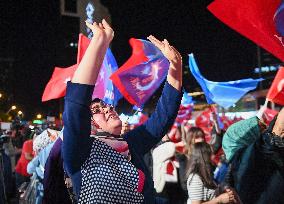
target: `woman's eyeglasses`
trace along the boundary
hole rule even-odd
[[[92,114],[99,114],[104,113],[103,109],[105,108],[109,108],[109,110],[113,110],[115,108],[112,105],[108,104],[101,100],[97,102],[93,102],[97,104],[91,105],[91,109],[90,107]]]

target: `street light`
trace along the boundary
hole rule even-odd
[[[21,118],[25,117],[24,116],[23,112],[20,110],[17,112],[17,115]]]
[[[37,114],[36,118],[37,116],[37,119],[41,119],[42,117],[42,115],[41,114]]]
[[[8,113],[12,110],[15,110],[17,107],[14,105],[12,106],[11,107],[6,113],[6,114],[10,114]]]
[[[1,99],[3,95],[1,94],[3,93],[0,93],[0,97]]]

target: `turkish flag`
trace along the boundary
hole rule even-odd
[[[90,43],[90,39],[82,34],[80,32],[79,37],[78,43],[77,58],[77,63],[78,65],[81,61]]]
[[[284,105],[284,69],[282,66],[278,71],[269,90],[267,95],[267,99],[272,102],[276,103],[280,105]]]
[[[169,62],[164,56],[159,49],[154,46],[151,42],[144,40],[131,38],[129,42],[132,48],[132,54],[128,60],[115,72],[111,76],[110,78],[120,92],[130,103],[139,107],[142,107],[145,103],[153,94],[160,86],[160,85],[166,77],[168,70],[169,66]]]
[[[281,18],[281,12],[279,11],[281,0],[216,0],[208,6],[208,10],[224,23],[230,27],[254,42],[258,45],[265,49],[276,57],[283,61],[284,61],[284,48],[281,34],[279,29],[276,25],[281,24],[278,18]]]
[[[201,128],[206,127],[210,127],[212,126],[210,118],[211,111],[212,112],[210,108],[208,108],[204,110],[201,114],[196,117],[195,122],[196,126]]]
[[[77,60],[77,64],[74,65],[70,67],[66,68],[55,67],[51,78],[45,88],[44,92],[42,96],[42,102],[48,101],[48,100],[60,98],[65,96],[66,92],[67,81],[71,81],[72,78],[76,69],[77,69],[78,65],[81,61],[90,42],[91,41],[87,37],[80,33],[79,36],[78,45]]]
[[[42,102],[47,101],[53,99],[59,98],[65,96],[67,83],[69,80],[70,82],[72,78],[74,74],[74,73],[78,66],[77,64],[73,65],[73,66],[66,68],[55,67],[51,78],[45,88],[42,98]]]

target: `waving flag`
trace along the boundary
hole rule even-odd
[[[151,96],[160,85],[165,78],[169,67],[169,62],[157,48],[151,43],[149,41],[131,38],[129,42],[132,47],[132,55],[110,78],[122,94],[131,104],[141,107]]]
[[[280,36],[283,37],[284,37],[284,2],[283,0],[275,14],[274,19],[276,25],[276,29]]]
[[[118,67],[115,59],[110,49],[107,49],[107,51],[101,68],[99,74],[98,78],[96,82],[92,98],[99,98],[106,102],[107,103],[116,106],[118,101],[122,96],[114,85],[110,79],[111,74],[115,72],[116,71]]]
[[[184,92],[183,95],[181,102],[181,104],[176,118],[175,121],[178,124],[182,124],[183,122],[188,120],[191,119],[191,114],[193,110],[193,102],[192,98],[188,93]]]
[[[280,68],[279,69],[268,92],[267,97],[268,100],[272,102],[276,103],[280,105],[284,105],[284,67]]]
[[[270,123],[278,113],[278,112],[269,108],[266,108],[264,111],[262,118],[263,120],[266,124],[267,125],[271,124]]]
[[[118,101],[122,96],[109,78],[110,78],[111,74],[116,71],[118,67],[115,59],[110,49],[108,48],[104,59],[97,79],[92,97],[93,99],[95,98],[99,98],[103,100],[105,102],[112,105],[116,106]],[[77,63],[80,63],[84,55],[86,50],[88,47],[90,43],[90,39],[85,36],[81,33],[79,36],[78,50],[77,59]]]
[[[204,78],[201,74],[194,58],[193,54],[189,54],[189,67],[191,72],[202,88],[203,91],[206,97],[207,103],[211,104],[215,103],[225,108],[228,108],[233,105],[244,95],[249,91],[255,89],[257,86],[258,82],[264,80],[262,79],[244,79],[235,81],[221,82],[216,82],[210,81]]]
[[[77,63],[78,65],[81,61],[90,43],[90,39],[85,36],[81,33],[79,35],[78,45],[77,54]]]
[[[258,45],[265,49],[276,57],[283,61],[284,61],[283,32],[284,27],[283,26],[284,17],[283,10],[283,2],[281,5],[281,0],[216,0],[208,6],[208,10],[216,16],[220,20],[226,24],[230,27],[254,42]]]
[[[64,97],[66,93],[66,89],[67,83],[69,80],[70,82],[72,78],[76,69],[77,69],[78,65],[77,64],[70,67],[66,68],[55,67],[51,78],[45,88],[44,92],[42,96],[42,102],[57,98]]]
[[[185,106],[190,105],[194,103],[192,98],[189,94],[184,91],[183,96],[181,101],[181,105]]]
[[[51,78],[46,87],[44,93],[42,97],[42,101],[45,101],[62,97],[64,97],[66,92],[66,87],[67,81],[72,79],[74,73],[82,59],[85,53],[85,52],[89,45],[90,41],[87,37],[80,33],[78,43],[77,64],[72,66],[68,68],[60,68],[56,67]],[[100,70],[93,94],[93,98],[99,98],[103,100],[107,103],[114,105],[116,105],[118,101],[122,96],[118,91],[113,85],[111,80],[109,80],[110,75],[116,70],[118,66],[114,57],[110,49],[108,49],[105,56],[103,63]]]

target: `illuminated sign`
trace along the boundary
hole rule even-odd
[[[87,21],[92,24],[94,21],[93,15],[95,10],[95,8],[93,4],[89,2],[86,7],[86,11]],[[88,36],[88,38],[92,38],[92,34],[93,35],[91,30],[87,27],[86,29]]]
[[[41,124],[39,125],[43,124],[43,121],[42,120],[33,120],[33,124]]]

